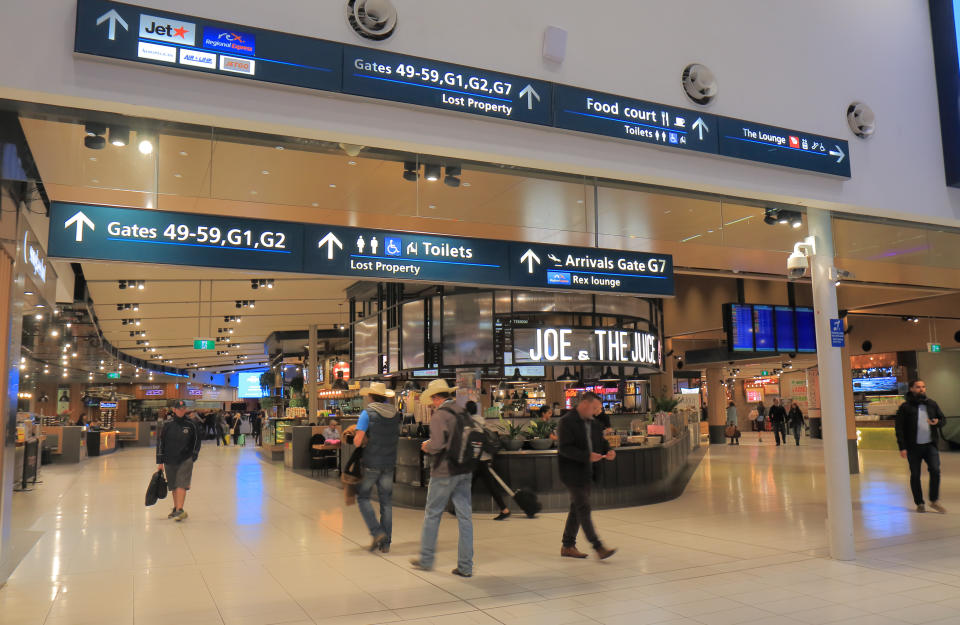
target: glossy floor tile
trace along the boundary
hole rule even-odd
[[[395,509],[393,550],[386,556],[367,553],[369,538],[355,506],[345,508],[341,491],[331,482],[316,481],[260,460],[254,449],[203,447],[186,507],[191,517],[184,524],[167,521],[168,501],[146,509],[142,498],[153,467],[153,450],[127,449],[77,465],[44,467],[41,484],[32,492],[14,494],[13,531],[30,550],[0,592],[0,625],[134,624],[259,625],[413,623],[425,625],[648,624],[675,625],[957,623],[960,606],[960,475],[960,456],[943,453],[943,503],[955,513],[916,515],[908,495],[905,463],[893,452],[863,452],[863,472],[852,479],[858,560],[847,563],[826,559],[825,480],[820,442],[803,439],[801,447],[757,443],[756,434],[747,433],[741,447],[712,446],[679,499],[659,505],[595,512],[599,533],[618,553],[608,561],[559,559],[563,514],[494,522],[488,514],[475,517],[476,575],[467,581],[450,575],[456,559],[456,525],[449,517],[442,521],[436,572],[411,571],[407,561],[417,553],[422,511]]]

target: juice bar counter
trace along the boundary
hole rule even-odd
[[[691,453],[690,434],[685,430],[681,435],[663,445],[639,446],[622,446],[616,449],[616,457],[614,461],[601,460],[602,469],[592,494],[593,507],[597,509],[626,507],[662,502],[679,496],[702,453],[699,449]],[[557,449],[545,450],[501,451],[493,460],[494,469],[513,490],[520,488],[537,493],[544,512],[563,512],[569,509],[569,493],[559,479]],[[393,497],[394,506],[424,508],[431,460],[420,451],[421,438],[401,438],[400,442]],[[473,509],[479,512],[494,512],[496,506],[480,480],[474,480]],[[340,462],[345,465],[353,450],[352,446],[344,445]]]

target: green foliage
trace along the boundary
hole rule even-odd
[[[302,395],[305,381],[303,376],[297,376],[290,381],[290,387],[292,392],[296,395]]]
[[[290,399],[289,404],[290,407],[307,407],[307,402],[306,398],[300,397],[294,397]]]
[[[556,424],[551,421],[538,420],[531,420],[528,426],[528,430],[532,437],[540,439],[549,438],[556,428]]]
[[[265,397],[260,400],[260,407],[264,412],[268,412],[276,405],[276,401],[271,397]]]
[[[275,384],[275,374],[272,369],[261,374],[259,381],[262,389],[268,389],[271,395]]]
[[[509,439],[517,439],[523,437],[525,434],[524,426],[516,424],[512,421],[508,421],[501,416],[499,418],[502,430],[504,431]]]
[[[671,397],[654,397],[654,412],[665,412],[669,413],[674,411],[677,406],[681,402]]]

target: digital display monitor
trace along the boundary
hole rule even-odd
[[[529,365],[527,366],[508,366],[504,368],[504,373],[505,377],[512,377],[518,372],[521,377],[545,377],[545,366]]]
[[[112,401],[106,401],[98,403],[101,410],[108,409],[116,409],[118,406],[118,402]]]
[[[776,306],[774,311],[776,334],[776,351],[783,353],[797,352],[795,319],[794,308],[787,306]]]
[[[734,304],[730,306],[731,312],[730,316],[731,328],[731,342],[733,351],[754,351],[754,327],[752,305]]]
[[[896,391],[898,387],[897,377],[877,377],[875,378],[855,378],[852,380],[854,392]]]
[[[775,352],[774,311],[772,306],[764,305],[755,305],[753,308],[753,318],[755,347],[755,351],[760,352]]]
[[[263,397],[263,390],[260,383],[260,378],[264,370],[256,371],[244,371],[238,373],[238,398],[253,398],[258,399]]]
[[[796,308],[797,349],[797,352],[804,353],[815,353],[817,348],[814,316],[814,312],[812,308],[804,307]]]

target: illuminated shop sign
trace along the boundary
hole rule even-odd
[[[514,329],[514,361],[518,363],[604,363],[661,368],[661,347],[657,335],[644,331],[626,330],[611,328],[596,328],[545,327],[547,328]]]

